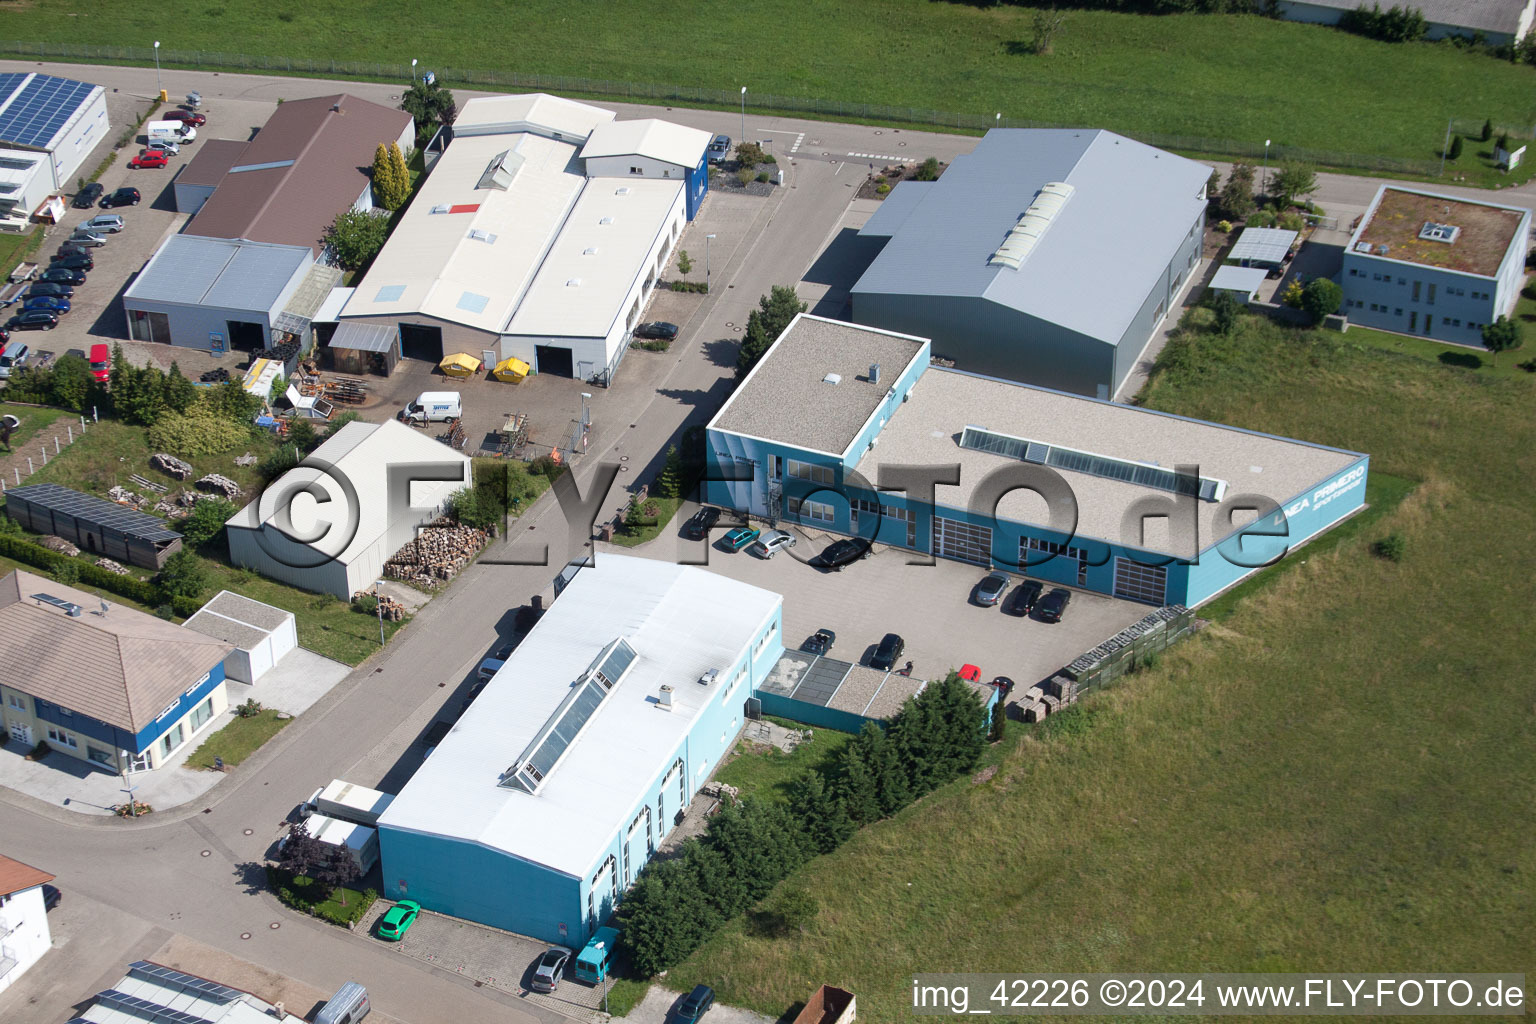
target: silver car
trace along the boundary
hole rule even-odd
[[[543,954],[535,966],[530,986],[533,991],[549,993],[557,989],[571,954],[569,950],[561,947],[552,947]]]
[[[90,231],[83,226],[77,227],[68,240],[70,245],[85,247],[99,247],[107,245],[107,240],[103,235]]]
[[[770,559],[780,550],[795,546],[797,538],[791,534],[777,530],[767,530],[762,533],[758,540],[749,547],[749,552],[763,559]]]
[[[125,223],[121,215],[111,214],[104,214],[93,217],[77,227],[76,231],[86,231],[100,235],[104,233],[115,233],[123,230]]]

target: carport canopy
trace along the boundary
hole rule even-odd
[[[329,343],[329,348],[382,353],[389,352],[394,346],[398,331],[395,327],[347,321],[342,321],[338,326]]]
[[[1210,284],[1211,290],[1234,293],[1247,302],[1263,284],[1267,275],[1263,268],[1252,267],[1223,266],[1218,268]]]
[[[1276,267],[1281,265],[1298,236],[1297,231],[1274,228],[1245,228],[1227,258],[1248,264]]]

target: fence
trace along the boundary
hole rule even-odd
[[[1170,605],[1157,610],[1072,662],[1064,673],[1076,680],[1079,694],[1109,685],[1135,669],[1147,659],[1160,653],[1193,630],[1196,619],[1194,612],[1182,605]]]
[[[513,71],[441,67],[434,71],[441,84],[492,90],[509,89],[729,110],[741,103],[738,91],[655,83],[640,83],[562,75],[528,74]],[[748,96],[753,110],[809,116],[821,120],[890,123],[979,134],[992,128],[1080,128],[1089,126],[1049,121],[825,99],[753,93]],[[1258,162],[1267,156],[1271,163],[1293,160],[1320,166],[1426,176],[1439,174],[1439,162],[1287,145],[1265,146],[1256,142],[1202,136],[1128,130],[1121,133],[1159,148]],[[159,58],[161,66],[262,72],[408,83],[414,74],[410,65],[402,63],[295,58],[208,51],[161,48]],[[153,48],[0,41],[0,54],[35,59],[151,66],[156,61]]]

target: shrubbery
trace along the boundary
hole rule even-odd
[[[251,439],[252,426],[219,416],[200,402],[196,407],[184,413],[169,411],[161,413],[147,431],[147,439],[153,449],[187,457],[194,457],[220,454],[247,444]]]
[[[1378,2],[1368,9],[1363,5],[1342,15],[1338,23],[1340,27],[1349,32],[1388,42],[1407,42],[1422,39],[1427,31],[1428,23],[1424,15],[1417,9],[1395,5],[1386,11],[1382,10]]]
[[[120,576],[88,562],[77,561],[13,534],[0,533],[0,554],[34,568],[53,574],[59,565],[67,562],[74,566],[78,574],[78,585],[103,590],[151,607],[161,602],[162,594],[156,587],[133,576]]]
[[[187,517],[178,525],[185,540],[185,545],[195,549],[201,547],[219,536],[228,520],[237,510],[236,505],[221,496],[197,500]]]

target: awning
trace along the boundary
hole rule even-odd
[[[494,377],[499,381],[517,383],[527,376],[531,368],[526,362],[514,357],[510,357],[497,364],[493,372]]]
[[[468,377],[478,372],[483,364],[479,358],[463,353],[455,353],[444,358],[439,364],[439,368],[446,374],[453,377],[463,378]]]
[[[343,321],[339,325],[328,344],[328,348],[360,351],[388,353],[395,344],[398,334],[398,327]]]

